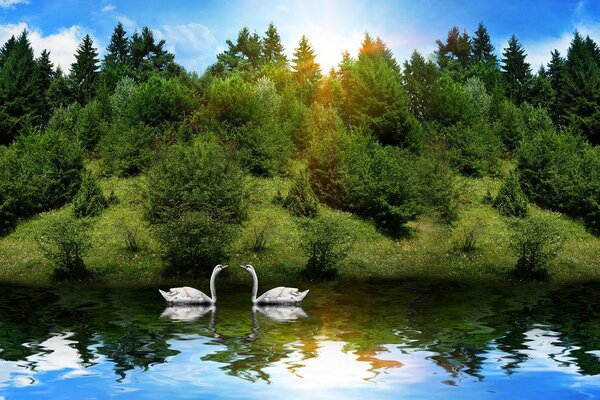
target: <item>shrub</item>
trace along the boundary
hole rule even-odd
[[[462,230],[462,240],[460,244],[460,249],[465,253],[470,253],[474,251],[477,246],[477,242],[483,233],[484,229],[484,225],[479,218],[475,223],[469,226]]]
[[[62,216],[49,222],[45,228],[44,232],[37,240],[38,245],[42,253],[54,266],[54,277],[58,279],[71,279],[80,280],[89,276],[89,272],[86,268],[83,258],[91,246],[90,238],[88,233],[89,227],[88,223],[83,220],[78,220],[70,216],[62,217]]]
[[[346,138],[342,165],[342,184],[346,201],[345,208],[363,216],[373,218],[379,227],[392,233],[403,231],[407,222],[415,219],[422,209],[422,201],[420,197],[419,180],[416,171],[414,158],[408,151],[391,146],[383,147],[376,142],[370,137],[359,134],[351,134]]]
[[[456,199],[456,175],[450,166],[445,155],[439,152],[432,152],[421,157],[418,162],[419,180],[420,180],[419,187],[421,191],[420,195],[426,205],[430,207],[438,213],[441,220],[449,225],[458,219],[458,207]]]
[[[120,120],[112,124],[107,133],[102,139],[99,147],[99,151],[101,158],[101,165],[104,172],[116,176],[128,176],[135,175],[145,170],[150,164],[153,158],[154,148],[160,141],[160,137],[157,129],[142,124],[132,125]]]
[[[147,217],[165,250],[165,257],[170,266],[169,272],[186,275],[210,272],[215,263],[222,262],[228,245],[234,238],[236,229],[245,217],[245,179],[240,169],[215,141],[208,141],[193,147],[176,145],[169,149],[163,158],[150,169],[148,176]]]
[[[520,218],[525,217],[528,211],[528,202],[526,197],[521,188],[516,171],[511,171],[493,202],[493,206],[503,215],[511,217],[518,217]]]
[[[121,218],[118,223],[117,227],[119,232],[125,243],[127,250],[131,252],[138,252],[141,247],[141,235],[140,230],[132,226],[125,221],[125,219]]]
[[[284,201],[284,206],[292,215],[303,217],[313,217],[317,216],[319,203],[310,185],[306,171],[301,171],[293,181],[289,192]]]
[[[494,127],[484,121],[480,121],[470,125],[457,124],[457,125],[447,128],[444,133],[447,142],[449,162],[460,172],[465,175],[472,176],[482,176],[495,174],[499,168],[499,162],[502,145]]]
[[[550,261],[556,257],[562,246],[564,241],[554,223],[551,219],[539,216],[531,216],[525,219],[517,220],[514,224],[510,244],[512,249],[519,259],[512,273],[515,278],[519,280],[548,280],[548,274],[547,268]]]
[[[110,102],[113,115],[118,118],[125,118],[129,108],[138,91],[138,87],[133,79],[129,77],[124,77],[118,82],[114,91],[110,98]]]
[[[523,114],[520,109],[509,100],[505,100],[500,103],[498,119],[499,134],[506,148],[510,151],[516,150],[519,146],[521,141],[524,137],[526,128],[523,118]]]
[[[100,104],[98,100],[95,99],[83,107],[79,110],[73,132],[74,137],[78,140],[84,149],[89,152],[93,151],[106,130],[106,119]]]
[[[335,278],[337,274],[337,269],[339,262],[345,258],[348,254],[352,244],[352,238],[349,232],[342,223],[327,215],[321,215],[313,219],[307,219],[302,222],[302,228],[301,247],[308,259],[305,267],[301,274],[306,279],[313,281],[325,280]]]
[[[73,209],[75,217],[84,217],[97,216],[107,207],[108,203],[106,198],[103,194],[91,171],[87,170],[83,174],[83,178],[80,188],[73,201]]]

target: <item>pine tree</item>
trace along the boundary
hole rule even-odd
[[[168,72],[172,75],[177,73],[182,69],[174,61],[174,55],[164,49],[165,41],[163,40],[156,42],[154,38],[153,31],[147,26],[142,29],[141,35],[136,32],[131,36],[130,48],[130,58],[132,67],[142,73],[144,79],[153,72]]]
[[[262,40],[263,44],[263,54],[262,58],[265,63],[287,64],[287,58],[284,53],[284,48],[281,43],[281,39],[277,29],[271,21],[268,28]]]
[[[502,70],[506,84],[507,96],[514,102],[519,105],[527,99],[528,95],[528,87],[531,77],[531,69],[529,64],[525,61],[526,55],[524,48],[518,40],[515,35],[512,35],[508,43],[508,47],[504,49],[502,63]]]
[[[409,108],[416,117],[421,120],[426,120],[430,119],[429,111],[436,95],[437,86],[437,82],[439,78],[439,73],[436,67],[431,61],[427,61],[420,53],[415,50],[410,59],[404,63],[404,72],[402,75],[404,83],[409,99]]]
[[[129,59],[129,41],[127,37],[127,34],[121,22],[118,22],[117,26],[115,27],[109,44],[107,47],[107,53],[104,59],[104,65],[112,65],[120,63],[123,64],[128,63]]]
[[[565,126],[572,126],[580,131],[594,144],[600,144],[600,70],[594,50],[596,45],[588,37],[584,40],[580,33],[576,32],[569,48],[562,72],[560,83],[560,91],[557,102],[557,110],[559,110],[559,123]]]
[[[16,40],[3,48],[6,49],[5,59],[0,72],[0,144],[10,143],[15,136],[26,127],[40,125],[40,109],[43,99],[40,93],[39,72],[29,40],[27,32],[23,31]]]
[[[73,211],[75,216],[80,218],[85,217],[98,216],[106,208],[108,204],[107,200],[91,171],[85,170],[80,188],[73,200]]]
[[[546,71],[553,94],[552,101],[549,108],[551,116],[556,125],[558,123],[560,112],[558,103],[558,99],[562,91],[561,86],[562,77],[562,72],[564,64],[564,60],[557,49],[551,52],[551,59],[547,66],[547,71]]]
[[[95,92],[95,87],[98,76],[99,62],[97,49],[93,47],[93,42],[89,34],[84,37],[77,50],[75,56],[76,60],[71,66],[71,72],[70,76],[73,82],[76,98],[81,104],[86,104],[91,100]]]
[[[494,46],[492,45],[490,37],[485,26],[480,22],[476,31],[475,30],[475,35],[472,41],[472,57],[474,62],[478,62],[483,63],[496,65],[497,59],[495,55],[493,54],[494,50]]]
[[[47,97],[50,109],[65,107],[72,103],[74,101],[74,97],[72,83],[63,72],[59,65],[58,66],[51,81],[49,88],[47,92]]]
[[[316,61],[316,55],[306,36],[302,35],[298,46],[294,52],[292,62],[292,73],[300,91],[300,96],[304,102],[308,104],[312,101],[312,97],[315,91],[321,76],[320,65]]]
[[[521,187],[517,173],[515,171],[511,171],[493,202],[493,206],[502,214],[506,216],[523,218],[528,214],[528,201]]]
[[[16,40],[14,36],[10,36],[12,37],[0,48],[0,68],[3,66],[11,50],[15,47],[16,43]]]
[[[54,76],[53,64],[49,58],[50,54],[48,50],[43,50],[40,56],[36,61],[38,67],[39,79],[39,91],[42,98],[41,106],[41,110],[40,110],[43,123],[47,122],[50,117],[51,111],[51,107],[48,101],[47,93]]]
[[[465,29],[462,35],[458,27],[453,27],[448,33],[445,44],[441,40],[437,40],[438,49],[436,53],[438,57],[438,63],[441,69],[445,69],[457,63],[464,68],[468,67],[471,55],[471,40]]]

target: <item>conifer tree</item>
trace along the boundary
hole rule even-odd
[[[439,78],[439,73],[435,65],[431,61],[427,61],[420,53],[415,50],[410,59],[404,63],[404,72],[402,75],[404,83],[409,99],[409,107],[413,115],[422,120],[430,119],[429,112],[437,90],[437,82]]]
[[[565,126],[572,126],[581,132],[594,144],[600,144],[600,69],[594,52],[597,47],[589,37],[585,39],[577,31],[569,48],[560,79],[560,91],[557,101],[557,109],[560,113],[559,118],[559,123]]]
[[[130,48],[130,59],[133,68],[147,75],[155,71],[160,72],[166,71],[172,74],[179,72],[181,68],[175,63],[173,54],[164,49],[165,41],[163,40],[156,42],[154,38],[153,31],[147,26],[142,29],[141,35],[136,32],[131,36]]]
[[[11,50],[15,47],[16,41],[15,37],[11,35],[11,37],[0,49],[0,68],[3,66]]]
[[[504,49],[502,63],[502,70],[506,84],[507,96],[514,102],[519,105],[527,99],[529,82],[531,78],[531,69],[529,64],[525,61],[526,55],[524,48],[518,40],[515,35],[512,35],[508,42],[508,47]]]
[[[277,29],[271,21],[268,28],[262,40],[263,44],[263,61],[266,63],[274,63],[287,64],[287,58],[284,53],[284,48],[281,43],[281,39]]]
[[[99,62],[97,49],[93,47],[93,42],[89,34],[84,37],[77,50],[75,56],[76,60],[71,66],[71,72],[70,76],[73,82],[74,86],[75,95],[78,102],[85,104],[91,100],[95,92],[95,87],[98,76]]]
[[[495,65],[497,62],[497,57],[493,54],[494,50],[494,46],[492,45],[490,37],[485,26],[480,22],[476,31],[475,30],[475,35],[472,41],[472,57],[474,62],[478,62]]]
[[[551,83],[552,87],[556,93],[560,93],[560,88],[561,72],[564,64],[564,60],[561,56],[559,51],[556,49],[551,52],[551,59],[547,66],[547,73]]]
[[[310,103],[319,81],[321,74],[320,66],[316,61],[316,54],[305,35],[302,35],[298,46],[294,52],[292,62],[292,73],[300,91],[300,96],[305,103]]]
[[[459,27],[453,27],[448,33],[445,44],[441,40],[437,40],[438,49],[436,53],[438,57],[438,63],[441,69],[445,69],[457,63],[464,68],[468,67],[471,55],[471,40],[465,29],[461,35]]]
[[[105,55],[104,62],[105,66],[121,63],[124,64],[129,62],[129,41],[127,37],[127,34],[121,22],[119,21],[115,28],[111,37],[111,41],[107,47],[107,54]]]
[[[29,40],[27,32],[23,31],[15,41],[9,40],[9,44],[4,47],[6,51],[4,62],[0,71],[0,144],[8,144],[24,127],[40,125],[40,107],[43,100],[40,94],[39,72]]]
[[[40,56],[36,61],[38,67],[39,79],[39,91],[42,100],[40,104],[41,108],[40,110],[43,123],[47,122],[50,117],[51,107],[48,101],[47,93],[54,76],[53,64],[49,58],[50,54],[48,50],[43,50]]]

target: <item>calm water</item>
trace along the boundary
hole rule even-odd
[[[0,286],[0,399],[57,399],[270,398],[332,398],[481,399],[485,398],[568,399],[600,399],[600,284],[557,289],[460,286],[456,284],[407,282],[388,284],[341,284],[313,287],[302,309],[252,309],[248,302],[249,287],[222,287],[217,309],[187,308],[167,308],[156,290],[38,289]]]

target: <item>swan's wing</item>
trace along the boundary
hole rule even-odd
[[[191,287],[178,287],[176,288],[171,288],[169,292],[159,291],[165,300],[170,303],[179,304],[211,303],[212,299],[201,291]]]
[[[297,303],[303,300],[308,292],[308,290],[301,292],[296,288],[282,287],[276,287],[266,292],[256,300],[256,303],[276,304],[280,304]]]

